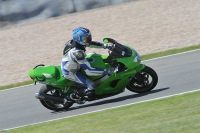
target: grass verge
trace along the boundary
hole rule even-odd
[[[196,45],[188,47],[178,49],[174,49],[161,52],[154,53],[145,55],[142,55],[141,58],[142,60],[146,60],[159,57],[170,55],[179,53],[193,50],[200,49],[200,44],[198,45]]]
[[[11,130],[4,132],[9,133],[48,133],[64,133],[68,132],[77,133],[129,133],[186,133],[196,133],[200,132],[200,99],[199,94],[200,96],[200,91],[191,93],[164,99],[142,103],[128,106],[114,109],[106,110],[101,112],[95,113],[64,119],[25,127]]]
[[[194,45],[196,46],[192,46],[183,48],[170,50],[162,52],[159,52],[151,54],[143,55],[141,56],[141,60],[146,60],[159,57],[164,56],[165,56],[178,53],[189,51],[197,49],[200,49],[200,45]],[[14,84],[4,86],[0,86],[0,90],[3,90],[11,88],[20,86],[25,85],[31,84],[34,82],[31,80],[27,81]]]
[[[3,90],[7,89],[21,86],[35,83],[31,80],[28,81],[22,82],[21,82],[9,85],[4,86],[0,86],[0,90]]]

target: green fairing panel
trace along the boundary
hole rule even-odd
[[[110,66],[109,65],[108,63],[104,63],[103,60],[104,58],[105,60],[108,56],[107,55],[103,55],[97,54],[91,53],[93,54],[88,54],[86,57],[86,58],[88,61],[89,63],[90,61],[90,65],[95,68],[104,69]]]
[[[61,70],[61,66],[56,66],[56,67],[59,72],[59,74],[57,78],[57,82],[60,86],[61,85],[65,87],[66,86],[70,86],[75,84],[75,83],[71,81],[66,79],[63,75]]]
[[[90,55],[89,53],[86,57],[87,61],[89,62],[92,67],[102,69],[108,68],[111,66],[107,63],[105,63],[104,64],[103,59],[105,59],[109,56],[106,55],[103,55],[92,53]],[[102,78],[103,76],[104,75],[94,76],[90,76],[86,75],[85,71],[82,69],[80,70],[83,75],[92,80],[96,80]]]
[[[121,91],[125,88],[129,81],[129,78],[127,77],[125,77],[121,79],[120,76],[110,76],[109,78],[102,83],[97,86],[95,90],[95,92],[97,95],[108,94],[116,93]],[[113,86],[110,85],[113,84]],[[114,82],[117,81],[116,83]]]
[[[65,89],[66,86],[71,86],[75,84],[75,83],[64,78],[62,75],[61,67],[59,66],[40,66],[34,69],[35,70],[30,70],[28,74],[30,74],[28,75],[34,78],[34,81],[38,81],[38,82],[54,86],[55,87],[57,87],[61,89]],[[35,78],[33,77],[37,77],[37,79]]]
[[[95,90],[96,94],[99,95],[107,93],[108,94],[116,93],[121,91],[126,87],[130,80],[130,77],[133,77],[137,72],[138,71],[131,69],[133,70],[127,70],[123,72],[118,73],[114,73],[111,75],[110,75],[108,79],[107,79],[102,83],[97,86]],[[111,86],[112,82],[114,81],[118,80],[119,80],[114,87]]]
[[[41,67],[37,67],[35,70],[35,77],[36,75],[39,80],[43,80],[47,78],[50,78],[55,80],[58,73],[57,69],[55,68],[57,67],[51,66],[39,66]]]

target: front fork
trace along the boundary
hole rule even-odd
[[[136,71],[137,73],[143,70],[146,66],[143,64],[139,64],[141,65],[137,66]]]
[[[143,77],[142,79],[140,73],[146,66],[144,64],[140,64],[136,69],[136,73],[132,79],[134,79],[137,83],[142,84],[143,84]]]
[[[146,66],[143,64],[138,65],[136,68],[134,68],[135,73],[134,71],[135,75],[134,73],[133,77],[130,78],[131,81],[133,78],[137,78],[138,73],[142,71]]]

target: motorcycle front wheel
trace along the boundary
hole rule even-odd
[[[61,103],[52,101],[40,100],[41,104],[48,109],[52,110],[57,111],[65,110],[69,108],[73,105],[73,102],[68,102],[64,104],[65,103]],[[43,85],[40,90],[39,93],[42,94],[42,93],[54,96],[60,97],[62,94],[61,90],[58,89],[48,85]]]
[[[158,77],[156,72],[151,68],[147,66],[145,66],[145,68],[141,71],[135,75],[135,78],[134,76],[126,87],[129,91],[137,93],[143,93],[151,91],[156,86],[158,82]]]

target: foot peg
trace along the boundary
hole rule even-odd
[[[69,98],[74,101],[78,104],[83,104],[87,101],[86,100],[81,98],[82,97],[77,97],[76,95],[72,94],[70,94]]]

